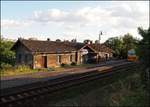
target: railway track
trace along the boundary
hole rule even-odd
[[[1,93],[1,97],[0,104],[2,107],[11,106],[21,103],[22,103],[26,100],[33,100],[34,98],[38,98],[40,96],[46,95],[48,93],[53,93],[60,90],[70,87],[85,83],[89,81],[91,81],[99,79],[107,78],[112,75],[116,73],[118,73],[122,70],[127,71],[134,68],[133,67],[137,64],[133,63],[127,63],[123,64],[119,64],[121,65],[111,67],[108,69],[103,70],[103,72],[101,72],[97,70],[86,72],[81,74],[71,75],[60,78],[54,79],[49,81],[36,83],[32,84],[28,87],[23,86],[17,89],[17,86],[16,89],[12,89],[15,91],[10,91],[9,89],[9,93],[5,92],[6,93]]]

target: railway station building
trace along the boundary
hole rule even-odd
[[[43,68],[56,67],[61,65],[62,64],[69,64],[74,63],[79,64],[94,63],[98,63],[102,61],[109,60],[112,56],[112,50],[104,45],[105,44],[91,43],[83,43],[64,41],[50,41],[49,39],[45,41],[37,40],[18,39],[11,49],[12,50],[14,50],[16,54],[16,65],[18,65],[22,64],[27,65],[33,68]]]

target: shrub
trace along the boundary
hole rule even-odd
[[[54,68],[49,68],[51,67],[47,68],[48,71],[54,71]]]
[[[63,67],[67,65],[64,63],[61,64],[62,68]]]
[[[71,63],[72,66],[76,66],[76,63],[74,62]]]
[[[3,69],[8,69],[12,67],[13,66],[7,63],[1,63],[0,68]]]
[[[16,67],[18,68],[16,70],[20,72],[24,72],[29,71],[32,69],[28,66],[24,65],[20,65]]]

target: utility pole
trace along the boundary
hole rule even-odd
[[[99,34],[99,45],[100,43],[102,33],[102,31],[100,31]]]
[[[101,30],[99,33],[99,42],[98,46],[99,50],[98,61],[99,63],[100,61],[101,55],[100,54],[100,50],[101,46],[100,43],[102,32]]]

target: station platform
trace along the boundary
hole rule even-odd
[[[47,81],[53,79],[59,78],[65,76],[73,74],[75,74],[87,72],[95,70],[101,70],[108,69],[112,67],[112,64],[119,65],[117,64],[126,63],[130,63],[125,60],[111,60],[113,61],[109,61],[103,62],[99,64],[97,64],[92,67],[83,67],[71,68],[63,71],[59,71],[58,73],[58,71],[44,72],[39,72],[28,74],[13,76],[5,77],[1,77],[1,90],[8,88],[11,88],[24,85],[34,83],[44,81],[42,82]]]

